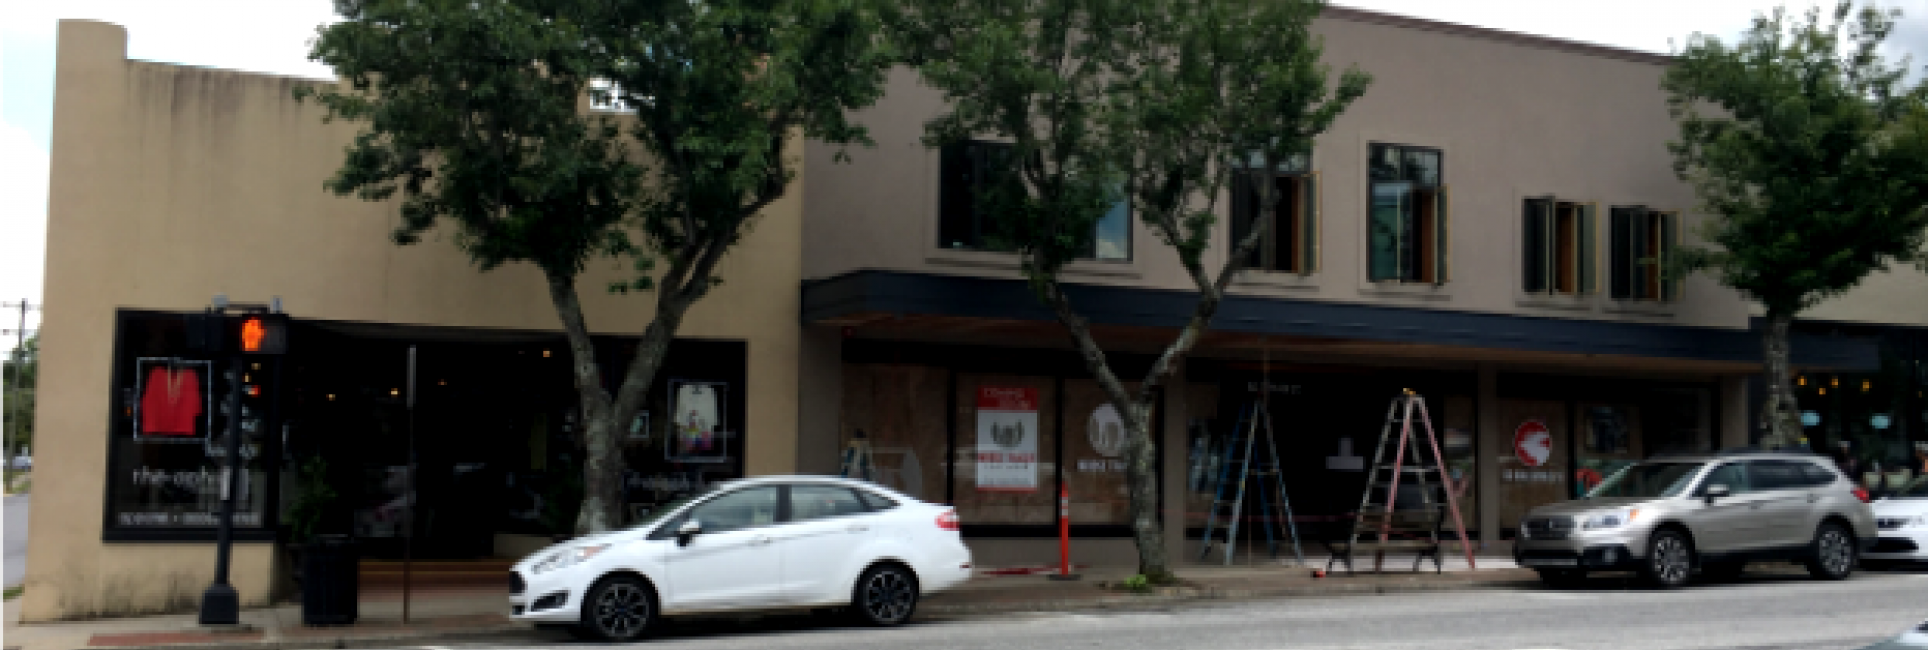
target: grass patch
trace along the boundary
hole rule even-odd
[[[4,600],[12,600],[18,598],[24,591],[24,585],[17,586],[11,587],[5,589]]]

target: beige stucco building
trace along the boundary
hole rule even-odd
[[[1524,508],[1571,495],[1600,473],[1647,454],[1747,445],[1760,346],[1749,303],[1705,276],[1667,283],[1637,261],[1687,239],[1699,217],[1663,146],[1674,130],[1658,85],[1664,57],[1549,39],[1334,8],[1317,24],[1333,67],[1357,65],[1376,80],[1302,164],[1270,176],[1293,198],[1273,217],[1229,206],[1208,263],[1219,262],[1233,229],[1254,218],[1277,218],[1282,233],[1237,285],[1209,336],[1159,403],[1162,493],[1169,543],[1189,560],[1218,478],[1212,457],[1265,384],[1296,510],[1310,539],[1356,505],[1363,475],[1353,469],[1376,440],[1389,398],[1408,387],[1427,396],[1455,473],[1467,480],[1468,525],[1482,541],[1506,540]],[[195,425],[176,440],[144,414],[179,406],[145,379],[213,369],[180,352],[179,319],[221,293],[243,302],[280,297],[295,323],[286,368],[263,370],[268,418],[283,429],[259,438],[244,500],[256,515],[235,552],[235,583],[246,603],[264,603],[287,574],[280,550],[308,461],[320,457],[347,496],[333,525],[359,536],[375,558],[392,552],[395,474],[409,430],[423,440],[421,506],[441,517],[424,535],[440,558],[514,556],[554,527],[553,504],[568,497],[569,383],[554,367],[566,354],[539,273],[524,264],[480,274],[448,240],[392,246],[395,206],[336,197],[322,189],[355,125],[322,123],[320,108],[292,100],[298,79],[127,60],[122,28],[75,20],[61,24],[53,146],[37,480],[24,618],[35,620],[192,606],[213,569],[206,521]],[[836,164],[827,146],[802,142],[799,180],[724,264],[722,288],[695,307],[632,445],[630,493],[638,513],[681,491],[737,475],[857,472],[929,500],[956,504],[981,566],[1043,564],[1055,557],[1055,493],[1070,491],[1077,562],[1130,562],[1116,443],[1100,396],[1052,318],[1026,291],[1010,254],[984,250],[962,167],[995,143],[932,151],[918,143],[924,123],[942,109],[940,96],[900,69],[882,102],[857,114],[878,144]],[[1092,258],[1072,265],[1070,291],[1128,376],[1173,333],[1192,300],[1175,257],[1126,214],[1101,224]],[[1812,329],[1796,339],[1796,364],[1833,382],[1924,357],[1879,341],[1921,339],[1928,278],[1901,270],[1817,311],[1816,321],[1853,322],[1863,330]],[[1027,395],[1030,462],[979,468],[980,395],[999,390]],[[648,321],[649,300],[584,291],[588,321],[611,356]],[[666,417],[693,404],[717,427],[715,447],[681,449]],[[421,410],[407,429],[401,397],[409,349],[420,355]],[[1919,379],[1902,371],[1892,404],[1897,420],[1923,408]],[[1546,426],[1554,443],[1544,456],[1515,451],[1514,434],[1530,421]],[[622,277],[614,262],[593,267],[584,288]],[[1921,425],[1883,432],[1923,440]]]

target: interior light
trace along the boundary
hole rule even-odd
[[[1801,386],[1806,386],[1807,382],[1804,375],[1797,377],[1797,384]]]
[[[551,356],[551,354],[550,350],[545,349],[542,353],[543,357],[547,358]]]
[[[328,400],[331,401],[335,400],[335,395],[333,394],[328,394],[327,397]]]
[[[400,389],[396,388],[395,389],[391,389],[391,396],[398,396],[399,394],[399,390]]]
[[[439,382],[438,380],[438,385],[442,386],[446,386],[448,381],[444,380],[440,380]]]
[[[1839,383],[1839,376],[1835,376],[1831,378],[1830,386],[1838,387]]]
[[[1871,381],[1864,380],[1862,388],[1863,392],[1869,392],[1871,388]]]
[[[1826,395],[1828,390],[1824,387],[1818,389],[1818,394],[1821,395]]]

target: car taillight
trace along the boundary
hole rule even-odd
[[[1855,487],[1852,491],[1853,494],[1864,503],[1871,503],[1871,498],[1870,493],[1865,488],[1859,487]]]
[[[960,530],[960,521],[958,515],[953,511],[947,511],[939,515],[936,520],[937,526],[941,529],[951,531],[956,531]]]

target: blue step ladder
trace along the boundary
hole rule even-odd
[[[1245,499],[1249,488],[1254,492],[1260,514],[1256,521],[1264,532],[1269,552],[1274,559],[1278,558],[1281,536],[1289,541],[1299,566],[1305,563],[1274,437],[1269,409],[1262,396],[1246,407],[1217,459],[1218,474],[1213,502],[1202,538],[1200,560],[1207,560],[1217,542],[1223,547],[1223,564],[1229,566],[1236,554],[1238,535],[1245,511]],[[1259,437],[1265,440],[1265,457],[1256,457]]]

